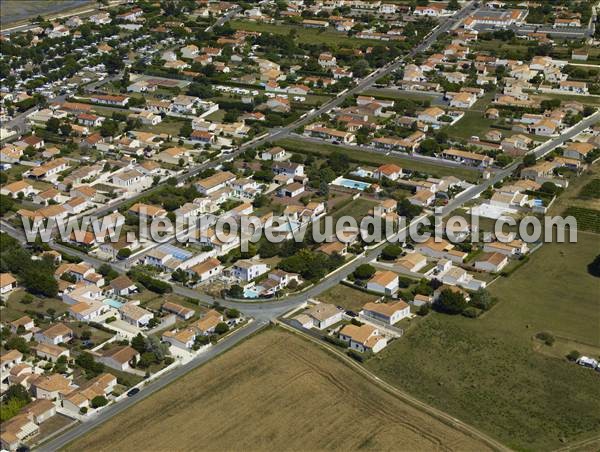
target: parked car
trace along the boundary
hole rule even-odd
[[[133,388],[127,392],[127,396],[130,397],[131,397],[137,394],[140,390],[139,388]]]

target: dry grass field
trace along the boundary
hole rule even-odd
[[[485,450],[487,446],[406,404],[374,384],[317,346],[295,335],[272,328],[245,342],[111,420],[69,446],[67,450],[119,451],[205,450],[352,450],[362,448],[382,450]]]

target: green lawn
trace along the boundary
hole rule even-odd
[[[320,295],[316,298],[320,301],[333,304],[356,312],[360,310],[365,303],[376,301],[380,297],[347,286],[342,284],[338,284]]]
[[[164,133],[169,135],[178,136],[180,132],[181,128],[187,121],[180,119],[176,119],[167,117],[160,123],[154,126],[150,125],[142,126],[140,130],[146,131],[159,134]]]
[[[457,138],[468,139],[472,136],[476,136],[483,137],[486,132],[497,122],[484,117],[485,112],[494,98],[495,92],[492,91],[487,93],[474,104],[470,109],[466,110],[463,118],[454,125],[446,128],[446,131],[452,136]]]
[[[369,210],[373,208],[378,203],[369,199],[359,198],[355,200],[352,200],[347,204],[341,207],[340,209],[333,212],[333,218],[334,222],[343,216],[348,216],[352,217],[358,221],[358,222],[369,213]]]
[[[477,320],[436,314],[430,315],[405,336],[368,362],[367,366],[387,381],[401,387],[417,397],[493,435],[510,447],[529,450],[544,450],[563,446],[599,433],[600,393],[598,389],[598,374],[570,363],[564,359],[533,351],[539,344],[531,339],[537,332],[548,331],[563,340],[587,344],[597,350],[600,345],[600,313],[599,280],[587,274],[586,267],[600,251],[598,236],[580,234],[578,244],[548,244],[532,255],[529,262],[508,278],[502,278],[489,288],[500,300],[492,310]]]
[[[276,141],[274,144],[283,147],[292,152],[315,155],[326,156],[336,151],[342,151],[348,156],[350,160],[356,163],[366,165],[376,166],[387,163],[394,163],[405,169],[427,173],[431,175],[440,177],[448,175],[453,175],[471,182],[477,181],[481,173],[477,170],[464,167],[450,167],[433,163],[427,163],[411,159],[407,156],[397,154],[391,155],[385,155],[380,153],[368,152],[356,149],[327,144],[308,143],[298,139],[290,138]]]
[[[17,289],[9,295],[7,302],[0,312],[0,316],[3,321],[13,321],[25,315],[32,315],[29,313],[38,313],[44,315],[48,315],[48,309],[53,309],[56,317],[67,311],[68,306],[60,300],[56,298],[44,298],[33,296],[33,301],[30,303],[22,303],[22,299],[26,293],[23,289]]]
[[[549,93],[544,93],[534,97],[539,100],[550,99],[557,99],[563,102],[577,101],[585,105],[590,105],[600,109],[600,96],[596,95],[576,95]]]
[[[478,111],[468,110],[460,120],[454,125],[446,128],[447,131],[451,136],[462,139],[470,139],[471,136],[479,136],[482,140],[486,133],[497,122],[494,120],[488,119],[484,117],[482,112]]]
[[[361,93],[361,95],[370,96],[381,99],[405,99],[417,101],[427,101],[427,100],[432,102],[436,99],[441,97],[434,94],[421,93],[391,88],[378,88],[374,89],[368,89]]]
[[[359,47],[367,45],[381,44],[380,41],[360,39],[348,37],[344,33],[332,31],[322,31],[306,27],[286,24],[270,24],[253,22],[247,21],[235,20],[230,22],[231,26],[235,29],[258,32],[265,32],[284,35],[288,35],[293,30],[295,31],[298,41],[304,44],[326,44],[335,47],[339,46],[350,47]]]
[[[6,174],[7,178],[7,183],[9,183],[13,182],[22,178],[22,174],[30,168],[29,166],[21,165],[13,165],[12,167],[6,170],[2,171],[2,173]]]

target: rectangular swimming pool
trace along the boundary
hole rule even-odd
[[[339,177],[331,183],[334,185],[342,186],[344,187],[358,190],[363,191],[372,185],[370,183],[348,179],[341,177]]]

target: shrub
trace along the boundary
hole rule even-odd
[[[229,330],[229,328],[227,324],[223,322],[221,322],[217,324],[214,331],[216,334],[221,335],[227,333]]]
[[[465,309],[462,313],[463,316],[470,318],[476,318],[480,316],[482,311],[479,309],[470,306]]]
[[[402,252],[402,248],[398,245],[393,244],[386,246],[383,250],[381,255],[382,259],[387,260],[394,260],[398,258],[401,254]]]
[[[576,350],[572,350],[566,356],[569,361],[576,361],[582,355]]]
[[[34,300],[33,296],[30,294],[26,294],[22,297],[21,302],[23,304],[31,304]]]
[[[536,338],[542,341],[548,346],[552,346],[555,342],[555,338],[551,333],[542,331],[536,334]]]
[[[346,343],[340,339],[333,336],[327,335],[323,337],[325,341],[337,346],[344,348],[348,347],[347,346],[347,343]]]
[[[446,289],[442,291],[440,296],[434,305],[435,309],[439,311],[447,314],[454,315],[459,314],[463,312],[467,306],[466,300],[463,294],[449,289]]]
[[[485,311],[489,310],[494,304],[494,300],[486,289],[480,289],[472,294],[471,299],[470,305],[482,310]]]
[[[130,257],[132,253],[132,251],[128,248],[125,247],[125,248],[120,249],[117,254],[117,258],[121,259],[125,259]]]
[[[363,280],[371,278],[375,273],[376,270],[372,265],[368,264],[362,264],[353,272],[354,276],[358,279],[362,279]]]
[[[94,408],[98,408],[104,406],[108,403],[108,400],[103,396],[97,396],[93,398],[91,402],[91,406]]]
[[[233,308],[231,309],[226,309],[225,313],[228,318],[238,318],[240,317],[240,313],[238,309]]]
[[[354,350],[350,349],[347,353],[350,357],[361,363],[365,362],[366,361],[372,356],[372,352],[361,353]]]
[[[417,311],[417,314],[420,316],[425,316],[429,314],[430,310],[430,305],[426,303],[426,304],[421,305]]]
[[[598,255],[589,265],[588,263],[587,269],[589,274],[596,277],[600,277],[600,255]]]

